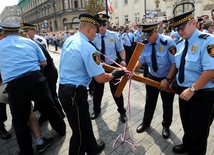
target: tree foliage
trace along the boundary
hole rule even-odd
[[[102,0],[89,0],[85,2],[87,3],[85,5],[86,13],[94,15],[98,13],[99,12],[104,10],[102,3]]]

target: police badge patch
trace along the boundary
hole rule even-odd
[[[207,51],[210,56],[214,58],[214,44],[211,44],[207,46]]]
[[[110,43],[114,42],[114,38],[111,38],[109,39]]]
[[[197,51],[198,47],[197,45],[193,45],[191,51],[193,53],[195,53]]]
[[[159,46],[159,52],[163,52],[164,48],[164,46]]]
[[[94,62],[99,65],[100,64],[100,60],[98,52],[94,52],[92,55]]]
[[[170,48],[169,46],[169,50],[172,55],[175,55],[176,53],[176,47],[175,46],[171,46]]]

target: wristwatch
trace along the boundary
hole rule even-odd
[[[190,86],[190,89],[192,92],[196,92],[196,89],[192,86]]]
[[[165,78],[168,83],[171,83],[172,79],[165,77],[167,78]]]

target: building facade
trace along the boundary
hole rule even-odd
[[[21,13],[18,5],[13,5],[15,6],[9,6],[5,7],[0,16],[0,21],[14,21],[20,23],[22,21],[21,17]]]
[[[211,11],[214,7],[214,0],[134,0],[130,1],[126,0],[111,0],[111,4],[115,12],[111,13],[110,12],[112,26],[113,25],[119,26],[121,25],[125,25],[127,24],[132,25],[138,23],[142,23],[145,18],[146,18],[147,22],[152,21],[162,21],[165,16],[168,20],[169,19],[173,17],[173,10],[175,6],[179,3],[184,2],[190,2],[194,3],[195,7],[195,17],[203,15],[207,15],[211,16]]]
[[[19,0],[18,6],[19,5],[20,6],[21,14],[25,23],[31,23],[37,25],[38,32],[42,33],[43,32],[48,32],[52,31],[52,32],[71,29],[78,28],[79,19],[78,18],[79,14],[85,12],[84,5],[85,7],[85,0]]]
[[[0,16],[1,21],[12,20],[18,22],[25,22],[35,24],[39,33],[50,31],[54,32],[56,31],[74,29],[78,29],[78,24],[79,22],[78,15],[85,12],[85,5],[89,3],[90,0],[19,0],[18,5],[12,6],[7,6],[3,11]],[[173,17],[173,9],[177,4],[185,1],[188,2],[193,2],[195,5],[195,17],[203,15],[207,15],[211,16],[210,10],[214,8],[214,0],[130,0],[96,0],[103,2],[103,8],[106,8],[105,4],[109,1],[113,10],[112,12],[108,11],[111,21],[110,21],[112,25],[121,26],[126,24],[131,25],[139,23],[142,23],[145,18],[148,21],[160,21],[166,18],[169,19]]]

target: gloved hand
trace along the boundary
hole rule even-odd
[[[118,70],[116,69],[112,71],[113,76],[113,80],[119,78],[120,78],[126,74],[124,70]]]

